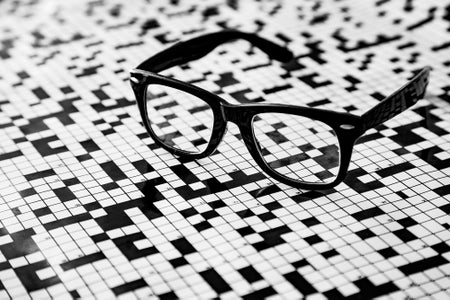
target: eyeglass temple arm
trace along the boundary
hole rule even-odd
[[[365,131],[378,125],[390,119],[404,111],[422,99],[425,93],[428,82],[428,79],[431,68],[429,67],[425,67],[405,85],[383,100],[378,104],[362,115],[361,117]]]
[[[178,43],[163,51],[151,57],[139,65],[137,69],[149,71],[156,73],[174,66],[183,64],[200,58],[208,54],[218,46],[227,42],[238,39],[242,39],[246,40],[263,51],[271,58],[283,62],[287,62],[293,58],[293,54],[289,50],[270,41],[262,38],[254,34],[231,30],[222,31],[208,34]]]

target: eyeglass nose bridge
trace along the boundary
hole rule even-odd
[[[250,113],[243,107],[238,105],[228,104],[228,103],[222,105],[222,110],[225,121],[229,121],[235,124],[239,127],[246,126],[250,117]]]

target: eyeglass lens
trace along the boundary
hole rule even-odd
[[[147,113],[151,128],[160,141],[169,146],[178,149],[193,153],[200,153],[205,150],[210,140],[213,131],[214,117],[211,107],[203,100],[190,94],[171,87],[153,84],[150,84],[147,89],[146,97],[147,103]]]
[[[313,183],[329,183],[335,180],[339,171],[340,155],[338,139],[332,128],[320,121],[297,115],[280,113],[263,113],[254,117],[253,122],[253,129],[255,138],[261,154],[268,166],[276,172],[298,182]]]

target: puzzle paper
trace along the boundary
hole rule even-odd
[[[23,1],[0,1],[0,299],[85,298],[261,298],[364,299],[375,297],[387,299],[450,298],[450,57],[450,6],[442,1],[106,1]],[[298,190],[284,185],[262,173],[246,149],[237,127],[230,123],[222,144],[211,157],[186,162],[158,147],[145,131],[129,83],[129,70],[157,52],[180,40],[227,28],[254,32],[289,48],[296,58],[286,65],[274,61],[242,40],[221,46],[207,56],[184,66],[175,67],[163,73],[212,91],[232,103],[267,102],[318,107],[360,115],[401,86],[425,65],[433,67],[426,97],[409,110],[370,131],[356,144],[346,181],[327,191]]]

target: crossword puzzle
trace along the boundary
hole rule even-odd
[[[113,299],[237,298],[314,299],[450,299],[450,5],[446,1],[380,0],[367,1],[347,0],[266,0],[262,1],[216,0],[56,1],[21,0],[0,2],[0,299],[94,298]],[[210,90],[231,103],[269,102],[321,108],[361,115],[400,87],[427,65],[432,69],[426,96],[410,109],[366,133],[355,146],[346,180],[335,188],[321,191],[300,190],[284,185],[264,174],[248,153],[237,126],[231,125],[216,152],[207,158],[188,160],[172,155],[155,144],[144,127],[129,82],[129,71],[151,56],[181,40],[226,28],[256,33],[290,49],[296,58],[287,63],[276,62],[244,40],[224,44],[199,60],[166,70],[163,74]],[[283,130],[277,119],[271,121],[271,130]]]

